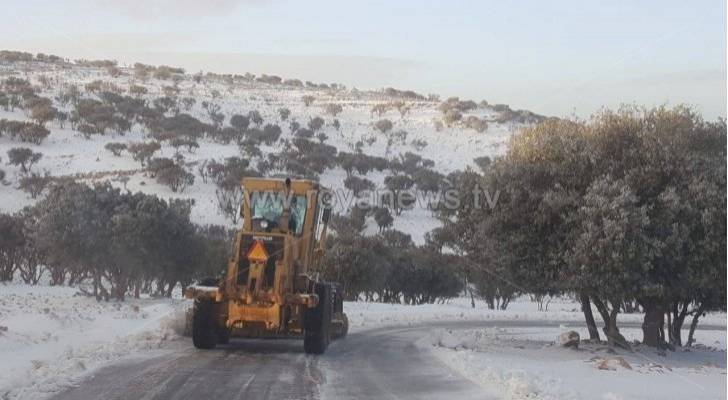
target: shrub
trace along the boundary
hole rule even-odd
[[[281,121],[286,121],[290,115],[291,113],[291,111],[287,108],[279,108],[278,111]]]
[[[161,149],[160,143],[155,141],[144,143],[133,143],[128,146],[128,150],[132,155],[134,160],[139,161],[143,168],[146,163],[153,155],[153,154]]]
[[[334,103],[333,103],[326,104],[325,109],[326,113],[335,117],[343,111],[343,107],[339,104]]]
[[[421,139],[414,139],[411,143],[412,146],[418,151],[422,151],[428,144],[425,140]]]
[[[324,125],[325,121],[320,117],[315,117],[311,119],[310,119],[308,123],[308,127],[311,131],[315,132],[322,128]]]
[[[173,97],[173,98],[178,96],[180,92],[180,88],[175,86],[163,86],[162,89],[162,93],[167,97]],[[214,95],[213,98],[215,97]]]
[[[395,211],[395,215],[399,216],[403,210],[411,208],[415,201],[414,196],[407,195],[414,185],[414,180],[406,175],[385,176],[384,183],[389,191],[388,198],[381,200]]]
[[[144,86],[138,85],[133,85],[135,84],[131,85],[129,89],[129,93],[134,96],[140,97],[148,93],[148,89]]]
[[[100,92],[102,88],[103,83],[104,82],[100,80],[96,80],[91,82],[84,85],[84,88],[89,92],[93,93]]]
[[[107,72],[111,77],[116,78],[120,76],[121,76],[121,71],[118,67],[114,66],[111,66],[107,67]]]
[[[49,121],[55,119],[59,111],[54,107],[48,104],[35,104],[30,110],[30,117],[34,120],[39,124],[43,126]]]
[[[256,81],[264,83],[273,84],[279,84],[282,82],[282,78],[279,77],[274,75],[269,75],[263,74],[257,78],[256,77]]]
[[[307,107],[311,105],[312,105],[315,100],[315,97],[310,95],[304,95],[302,98],[302,100],[305,106]]]
[[[443,122],[449,127],[451,126],[462,119],[462,114],[458,111],[454,109],[451,109],[446,111],[443,117]]]
[[[390,105],[386,103],[381,103],[374,105],[370,111],[371,115],[377,114],[377,116],[381,118],[382,115],[386,113],[389,109]]]
[[[355,196],[359,196],[360,192],[374,190],[375,186],[373,182],[365,178],[356,177],[352,175],[347,177],[344,181],[344,186],[348,189],[354,192]]]
[[[193,152],[193,150],[200,147],[196,140],[183,137],[178,137],[170,140],[170,144],[178,153],[180,147],[186,147],[188,152]]]
[[[192,107],[196,104],[196,99],[191,97],[185,97],[180,100],[180,101],[185,111],[190,111]]]
[[[295,132],[295,136],[300,138],[309,139],[313,137],[314,136],[314,132],[310,129],[306,128],[300,128]]]
[[[451,110],[455,110],[461,112],[466,112],[477,108],[478,104],[471,100],[463,101],[456,97],[449,98],[438,106],[438,109],[444,114]]]
[[[37,163],[42,157],[42,153],[37,153],[28,148],[12,148],[7,152],[10,164],[16,166],[20,166],[23,173],[29,172],[33,164]]]
[[[263,123],[263,119],[259,111],[255,110],[248,112],[248,117],[250,121],[251,122],[257,126],[259,126]]]
[[[52,180],[48,173],[42,175],[35,173],[30,174],[32,175],[21,177],[19,181],[19,188],[24,191],[30,194],[32,199],[36,199],[48,186]]]
[[[240,130],[238,131],[243,131],[247,129],[249,125],[250,121],[250,119],[246,116],[245,116],[238,114],[234,114],[230,119],[230,125],[236,129]]]
[[[392,226],[394,220],[388,208],[384,207],[377,207],[374,212],[374,218],[379,228],[379,232],[381,232],[387,228]]]
[[[385,133],[392,129],[393,125],[391,121],[388,119],[384,119],[377,121],[374,126],[376,129],[383,133]]]
[[[184,137],[190,139],[198,139],[206,132],[214,130],[211,126],[202,122],[188,114],[178,114],[172,117],[164,117],[148,122],[147,126],[151,132],[151,136],[158,140],[165,140],[174,137]]]
[[[93,99],[81,99],[76,104],[75,110],[73,112],[76,117],[81,121],[93,127],[93,133],[104,134],[106,130],[114,125],[114,107]]]
[[[166,80],[173,79],[175,75],[182,74],[185,72],[182,68],[172,67],[164,65],[160,65],[154,70],[153,74],[154,78],[162,80]]]
[[[123,89],[117,85],[112,82],[107,82],[100,80],[95,80],[85,85],[85,89],[89,92],[94,93],[99,93],[105,91],[116,93],[122,93]]]
[[[473,161],[483,173],[487,172],[489,168],[492,161],[490,157],[486,156],[481,156],[483,157],[478,157],[473,160]]]
[[[488,127],[488,125],[485,119],[481,119],[475,116],[468,116],[465,120],[465,126],[478,132],[482,133],[486,131]]]
[[[38,145],[51,133],[48,129],[35,123],[3,119],[0,119],[0,135],[5,134],[9,135],[13,139],[17,138],[23,142],[33,143]]]
[[[86,123],[81,123],[77,128],[78,131],[83,134],[83,136],[87,139],[88,139],[94,134],[98,133],[96,128],[95,127],[91,125]]]
[[[81,95],[80,91],[77,85],[71,84],[61,89],[58,94],[55,98],[57,102],[64,106],[68,104],[77,102]]]
[[[249,139],[245,139],[239,143],[239,147],[242,154],[250,158],[253,158],[262,156],[262,152],[258,146],[258,144],[256,141]]]
[[[25,123],[20,133],[20,137],[21,141],[35,144],[40,145],[45,138],[50,134],[50,131],[44,127],[40,125],[32,123]]]
[[[153,103],[154,107],[161,111],[163,113],[167,113],[171,111],[176,113],[177,109],[177,101],[175,97],[166,96],[154,99]]]
[[[404,119],[406,115],[410,112],[411,108],[411,106],[403,101],[402,100],[398,100],[391,103],[391,107],[396,109],[399,112],[401,119]]]
[[[274,144],[279,138],[281,134],[281,129],[278,125],[270,124],[266,124],[263,129],[263,135],[262,140],[265,144],[270,145]]]
[[[148,169],[154,178],[155,177],[158,183],[165,185],[171,188],[173,192],[183,192],[186,187],[194,184],[195,179],[194,175],[186,171],[182,165],[176,163],[172,160],[167,158],[150,159]]]
[[[122,152],[123,151],[127,149],[127,145],[125,143],[111,142],[110,142],[105,145],[105,149],[109,151],[115,156],[120,156]]]

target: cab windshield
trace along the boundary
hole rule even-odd
[[[274,192],[253,192],[250,199],[251,203],[251,216],[254,230],[260,230],[269,231],[275,228],[280,229],[279,225],[282,217],[286,202],[286,197],[282,193]],[[305,195],[292,195],[290,198],[290,215],[287,229],[298,235],[302,234],[306,212],[307,200]]]

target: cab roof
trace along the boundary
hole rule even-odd
[[[247,177],[243,179],[241,183],[245,191],[265,191],[269,190],[276,191],[280,191],[285,190],[287,178],[261,178]],[[303,193],[309,190],[317,190],[322,189],[317,181],[306,179],[290,179],[290,187],[293,192],[298,193]]]

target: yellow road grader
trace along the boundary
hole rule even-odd
[[[305,353],[323,354],[332,339],[345,336],[348,330],[348,320],[343,311],[343,294],[337,284],[321,281],[313,270],[323,257],[324,245],[331,209],[322,202],[325,191],[317,182],[305,180],[246,178],[243,181],[242,228],[236,235],[234,250],[228,264],[225,278],[215,287],[190,287],[186,292],[186,297],[194,300],[191,318],[191,331],[194,347],[201,349],[213,349],[218,343],[225,344],[232,337],[260,338],[271,337],[303,337]]]

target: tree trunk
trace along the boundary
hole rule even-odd
[[[99,281],[98,270],[94,270],[93,281],[93,294],[97,301],[101,300],[99,293]]]
[[[51,283],[50,281],[51,286],[59,286],[64,284],[65,278],[65,268],[60,266],[57,265],[49,267],[51,278]]]
[[[501,310],[505,311],[507,308],[510,302],[511,298],[510,296],[504,296],[502,299],[500,307]]]
[[[600,341],[600,337],[598,329],[592,311],[591,307],[591,303],[588,295],[582,293],[579,297],[580,299],[582,310],[584,314],[586,323],[588,328],[590,339],[596,341]]]
[[[659,301],[642,301],[641,304],[645,312],[642,326],[643,334],[643,344],[654,347],[662,347],[663,342],[660,338],[661,329],[664,327],[664,310]]]
[[[605,332],[611,345],[619,345],[621,335],[617,326],[617,316],[618,312],[616,308],[609,313],[608,321],[606,323]]]
[[[626,340],[619,332],[617,325],[617,317],[619,310],[619,306],[620,302],[610,302],[614,306],[610,311],[607,305],[608,303],[597,298],[593,298],[592,300],[600,314],[604,322],[605,326],[603,331],[607,337],[608,344],[611,346],[618,346],[626,349],[630,349],[630,347]]]
[[[694,339],[694,333],[698,323],[700,316],[705,312],[706,308],[707,308],[704,301],[700,305],[693,316],[689,332],[687,343],[688,348],[693,345]]]
[[[672,319],[670,328],[669,333],[669,343],[675,346],[682,346],[681,333],[682,326],[684,325],[684,321],[687,315],[689,305],[689,301],[684,301],[681,308],[679,302],[673,303],[672,310]]]
[[[166,297],[171,298],[173,291],[173,290],[177,283],[175,280],[169,282],[169,285],[165,294]]]

